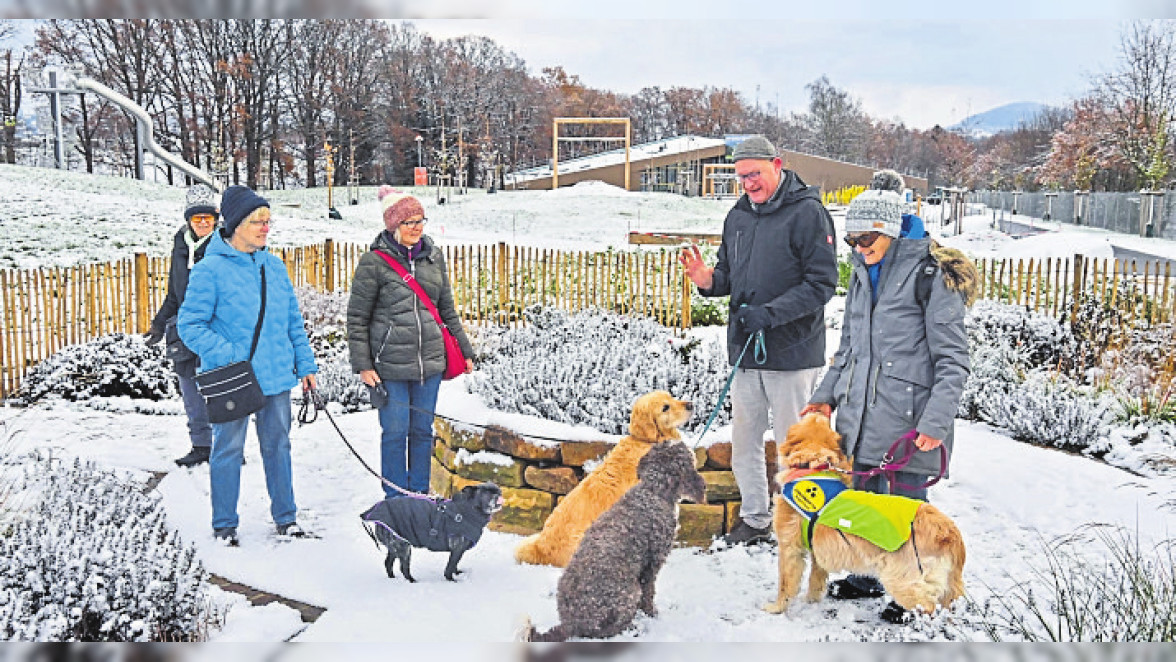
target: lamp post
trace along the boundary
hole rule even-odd
[[[418,158],[418,167],[423,167],[422,150],[423,137],[419,134],[414,138],[417,146]]]

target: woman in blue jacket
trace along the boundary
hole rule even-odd
[[[193,267],[186,297],[179,311],[178,328],[182,341],[199,356],[202,370],[206,371],[248,359],[261,305],[262,270],[265,274],[266,301],[259,339],[251,364],[267,403],[254,415],[271,505],[271,513],[279,535],[301,537],[306,535],[296,522],[297,511],[293,492],[289,434],[291,419],[290,390],[301,381],[304,389],[314,388],[317,369],[304,329],[302,316],[283,261],[266,251],[267,236],[272,226],[268,202],[245,186],[232,186],[225,190],[220,203],[224,228],[210,240],[204,259]],[[210,463],[213,536],[231,546],[239,545],[237,533],[240,473],[249,416],[213,426],[213,444]]]

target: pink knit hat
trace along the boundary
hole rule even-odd
[[[411,217],[424,214],[423,206],[418,199],[404,192],[387,185],[380,187],[377,195],[382,204],[384,222],[389,233],[394,232],[401,222]]]

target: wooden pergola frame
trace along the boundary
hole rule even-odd
[[[626,191],[630,189],[630,158],[631,136],[631,122],[629,117],[598,118],[570,117],[570,118],[553,118],[553,149],[552,172],[552,190],[558,189],[559,142],[613,142],[622,140],[622,137],[559,137],[559,126],[566,124],[605,124],[624,125],[625,133],[623,139],[625,144],[624,185]]]
[[[701,193],[702,197],[714,197],[714,181],[719,178],[714,175],[729,175],[736,181],[735,194],[742,194],[742,188],[741,183],[735,175],[735,165],[726,163],[712,163],[710,164],[703,164],[703,169],[702,188]]]

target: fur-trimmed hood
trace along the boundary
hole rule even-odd
[[[943,246],[932,239],[930,247],[930,254],[940,268],[943,275],[944,282],[948,289],[959,292],[963,294],[966,306],[971,306],[978,297],[979,289],[979,274],[973,262],[959,250],[954,248]]]

